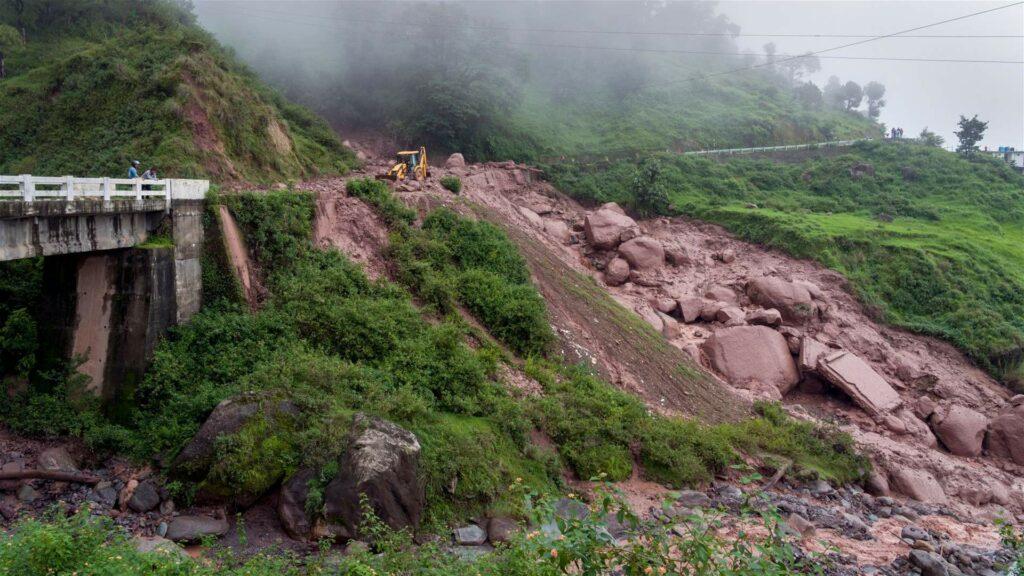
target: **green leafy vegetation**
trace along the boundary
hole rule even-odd
[[[266,181],[344,172],[356,162],[322,120],[278,96],[193,23],[193,17],[170,0],[141,3],[120,0],[106,3],[46,2],[46,10],[38,10],[30,3],[9,3],[0,7],[0,25],[17,23],[29,39],[6,57],[7,77],[0,82],[0,173],[70,174],[123,176],[133,158],[169,177],[209,177],[226,180]]]
[[[441,186],[455,194],[460,194],[462,187],[462,181],[458,176],[450,175],[442,176],[439,182],[440,182]]]
[[[800,468],[835,481],[854,481],[867,470],[866,460],[847,449],[850,440],[840,433],[794,424],[775,411],[746,422],[714,426],[651,415],[640,401],[580,369],[568,369],[541,358],[551,337],[542,301],[528,281],[528,269],[510,241],[494,226],[465,219],[448,210],[432,212],[418,228],[401,219],[394,234],[397,268],[423,266],[451,289],[449,302],[461,302],[504,343],[519,353],[536,355],[526,369],[545,389],[542,397],[513,396],[497,377],[503,355],[487,338],[479,339],[459,316],[431,317],[436,308],[418,309],[406,289],[392,283],[370,281],[360,268],[338,252],[314,250],[311,239],[313,197],[311,193],[283,191],[211,197],[230,206],[262,268],[270,294],[260,311],[252,313],[229,293],[211,302],[187,324],[176,328],[157,348],[151,368],[130,397],[118,403],[131,408],[108,413],[98,399],[81,392],[82,379],[59,374],[33,377],[27,390],[0,407],[0,417],[15,430],[38,434],[74,434],[96,450],[121,452],[144,460],[161,453],[170,462],[220,400],[245,392],[260,395],[262,411],[239,432],[217,442],[213,468],[198,475],[203,491],[231,498],[253,497],[305,466],[328,471],[335,468],[355,411],[384,417],[416,433],[423,447],[421,471],[428,498],[427,521],[439,523],[484,508],[516,510],[507,487],[516,477],[549,494],[560,489],[563,465],[580,477],[628,478],[637,461],[647,477],[680,486],[705,481],[737,461],[737,451],[787,456]],[[385,189],[366,194],[381,207],[398,201]],[[530,441],[534,429],[554,440],[554,451]],[[274,410],[280,401],[290,403],[296,410]],[[402,252],[418,254],[402,266]]]
[[[783,249],[798,258],[812,258],[846,275],[861,301],[883,321],[952,341],[994,375],[1009,380],[1012,374],[1019,374],[1024,334],[1024,277],[1020,263],[1024,261],[1024,179],[1004,163],[982,158],[968,159],[928,145],[864,143],[837,154],[810,153],[806,159],[792,162],[763,159],[732,159],[725,161],[689,156],[663,155],[660,180],[672,205],[663,213],[685,215],[722,224],[744,239]],[[628,161],[605,165],[559,165],[548,168],[556,186],[580,199],[596,202],[616,201],[635,209],[639,206],[630,186],[637,169]],[[863,173],[854,174],[859,164]]]

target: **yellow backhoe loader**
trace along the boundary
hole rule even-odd
[[[388,170],[386,174],[378,175],[376,179],[385,179],[395,181],[405,180],[410,175],[416,179],[421,181],[430,175],[429,167],[425,147],[420,147],[419,150],[405,151],[399,151],[396,155],[396,163]]]

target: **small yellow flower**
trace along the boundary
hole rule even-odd
[[[551,557],[553,558],[557,558],[558,554],[558,553],[557,549],[553,548],[551,551]]]
[[[662,566],[658,568],[658,573],[663,575],[664,574],[667,572],[666,568]]]
[[[646,574],[650,574],[654,571],[653,570],[651,566],[647,566],[646,568],[645,566],[644,573]]]

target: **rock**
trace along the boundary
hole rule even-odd
[[[901,538],[915,541],[920,540],[925,541],[929,541],[932,539],[929,533],[919,526],[912,524],[908,524],[901,529]]]
[[[488,520],[487,527],[487,533],[489,542],[493,544],[504,543],[510,542],[519,528],[518,524],[514,519],[503,517],[494,517]]]
[[[891,493],[889,485],[888,478],[877,470],[877,468],[873,468],[866,479],[866,488],[869,493],[875,496],[887,497]]]
[[[184,549],[170,540],[160,536],[148,537],[137,536],[132,540],[135,550],[141,553],[149,553],[165,555],[185,559],[191,558]]]
[[[815,526],[807,519],[795,513],[791,513],[786,519],[786,524],[796,532],[801,538],[806,540],[815,536],[816,532]]]
[[[830,353],[833,350],[823,343],[809,336],[802,338],[798,361],[798,366],[802,374],[818,374],[818,365],[820,358]]]
[[[329,483],[324,490],[325,516],[328,521],[339,525],[337,536],[346,539],[355,537],[361,516],[360,495],[365,494],[377,515],[382,521],[395,530],[418,525],[421,515],[425,497],[418,478],[418,469],[421,447],[414,434],[390,422],[358,413],[354,419],[350,443],[339,463],[339,475]]]
[[[137,486],[127,504],[133,511],[140,513],[145,513],[157,507],[160,502],[160,497],[156,487],[151,481],[143,481]]]
[[[880,416],[897,408],[901,403],[900,395],[864,361],[854,354],[842,350],[819,358],[818,369],[823,377],[846,393],[859,406],[873,416]]]
[[[905,466],[901,466],[892,471],[892,479],[894,488],[899,492],[921,502],[944,505],[949,502],[942,487],[932,474],[926,471],[913,469]]]
[[[865,532],[869,531],[869,527],[858,515],[845,512],[842,515],[844,521],[847,526],[854,531]]]
[[[706,322],[710,322],[715,321],[719,310],[729,305],[728,303],[708,300],[704,300],[704,304],[702,307],[700,315],[701,319]]]
[[[596,249],[609,250],[616,248],[622,241],[623,236],[632,234],[634,237],[639,234],[639,228],[636,222],[625,214],[620,207],[613,203],[604,205],[596,211],[586,215],[584,222],[584,230],[588,243]]]
[[[745,324],[745,314],[741,308],[734,306],[726,306],[719,310],[716,315],[716,320],[728,326],[737,326]]]
[[[694,342],[690,342],[684,345],[683,349],[697,365],[701,364],[702,357],[700,349]]]
[[[913,409],[915,415],[923,420],[928,420],[931,415],[935,412],[937,405],[934,400],[926,396],[921,396],[914,402]]]
[[[919,568],[922,576],[948,576],[951,574],[945,561],[937,554],[923,550],[914,549],[910,551],[909,556],[910,563]]]
[[[736,258],[735,250],[727,249],[720,252],[715,253],[712,257],[716,260],[728,264],[734,262]]]
[[[448,169],[459,168],[464,168],[466,165],[466,161],[461,153],[452,153],[447,159],[445,163],[444,168]]]
[[[974,484],[962,487],[957,494],[965,501],[975,506],[982,506],[987,504],[992,501],[993,495],[991,487],[986,484]]]
[[[670,316],[659,311],[655,311],[662,323],[661,332],[664,337],[671,340],[680,337],[680,330],[678,322]]]
[[[569,228],[565,222],[560,220],[547,219],[543,223],[544,230],[548,235],[564,244],[569,244],[572,240],[572,234]]]
[[[748,282],[746,292],[751,301],[764,307],[777,309],[781,313],[784,323],[795,325],[801,325],[815,317],[818,311],[818,307],[806,287],[774,277],[763,277]]]
[[[799,380],[799,375],[784,337],[772,329],[762,326],[736,326],[717,330],[703,345],[703,350],[714,368],[721,373],[734,385],[751,381],[758,381],[776,386],[781,394],[786,394]]]
[[[203,477],[213,463],[216,439],[221,436],[237,433],[260,409],[259,396],[252,394],[244,394],[221,401],[214,409],[192,439],[174,460],[173,467],[177,473],[197,480]]]
[[[705,292],[705,298],[711,300],[734,304],[738,304],[738,298],[735,292],[731,288],[719,285],[714,285]]]
[[[988,420],[984,415],[964,406],[954,404],[941,406],[936,409],[930,420],[932,429],[937,437],[949,451],[955,455],[972,457],[981,454],[986,430],[988,426]]]
[[[364,151],[360,150],[356,152],[356,157],[358,161],[365,162],[369,157]]]
[[[615,258],[609,262],[604,271],[604,282],[610,286],[618,286],[626,282],[629,277],[630,270],[628,262],[621,258]]]
[[[516,209],[535,229],[543,230],[545,225],[544,220],[535,212],[529,208],[521,206],[517,206]]]
[[[680,318],[686,323],[690,323],[694,322],[700,318],[704,307],[709,301],[699,297],[680,298],[677,302],[677,308]]]
[[[682,490],[676,500],[676,504],[689,508],[701,508],[711,506],[712,502],[710,498],[702,492],[691,490]]]
[[[39,497],[39,493],[29,484],[24,484],[17,490],[17,499],[23,503],[30,503],[34,501]]]
[[[1018,395],[1011,399],[1011,407],[1000,412],[992,421],[989,426],[986,445],[990,454],[1009,459],[1019,465],[1024,465],[1024,403],[1016,403]]]
[[[19,472],[25,469],[23,460],[15,460],[6,463],[0,466],[0,472]],[[0,482],[0,490],[8,490],[13,491],[18,489],[23,482],[20,480],[4,480]]]
[[[665,297],[653,298],[650,302],[653,308],[662,313],[666,314],[670,314],[675,311],[678,305],[675,299]]]
[[[478,546],[484,544],[487,540],[487,534],[485,530],[478,526],[473,524],[453,529],[453,536],[456,544],[466,546]]]
[[[226,519],[202,515],[185,515],[176,517],[169,523],[166,538],[175,542],[196,542],[207,536],[219,536],[225,534],[229,527]]]
[[[172,515],[175,509],[175,505],[173,501],[168,499],[161,502],[158,509],[160,514],[166,516]]]
[[[619,255],[627,261],[631,268],[641,271],[647,271],[659,269],[664,265],[664,250],[660,242],[648,236],[640,236],[621,244],[618,248]]]
[[[280,486],[278,497],[277,514],[283,528],[291,537],[300,540],[309,539],[312,528],[312,523],[306,511],[306,504],[309,492],[309,484],[317,475],[316,471],[310,468],[302,468],[297,471]]]
[[[449,550],[452,554],[464,562],[468,563],[477,561],[488,554],[492,551],[489,546],[482,546],[454,546]]]
[[[775,327],[781,325],[782,321],[781,313],[777,310],[773,309],[754,310],[746,315],[746,323],[754,325],[763,325],[771,327]]]
[[[37,458],[37,465],[41,470],[56,471],[76,472],[79,470],[77,461],[72,457],[64,447],[52,447],[40,453]]]
[[[677,244],[670,244],[664,247],[665,251],[665,257],[668,264],[678,267],[685,266],[691,264],[691,259],[687,251],[684,247]]]
[[[109,481],[101,481],[94,486],[87,497],[88,500],[102,505],[108,507],[112,507],[116,504],[117,498],[117,491]]]

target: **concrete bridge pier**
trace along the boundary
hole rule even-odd
[[[0,260],[43,256],[43,305],[39,320],[41,350],[44,362],[65,359],[81,362],[76,370],[88,378],[87,390],[115,403],[128,399],[151,361],[155,347],[170,327],[187,321],[201,308],[201,256],[203,240],[203,199],[209,186],[207,181],[161,181],[162,188],[141,196],[137,185],[134,198],[102,198],[80,189],[93,181],[69,179],[67,199],[37,198],[0,201]],[[112,195],[108,181],[105,194]]]

